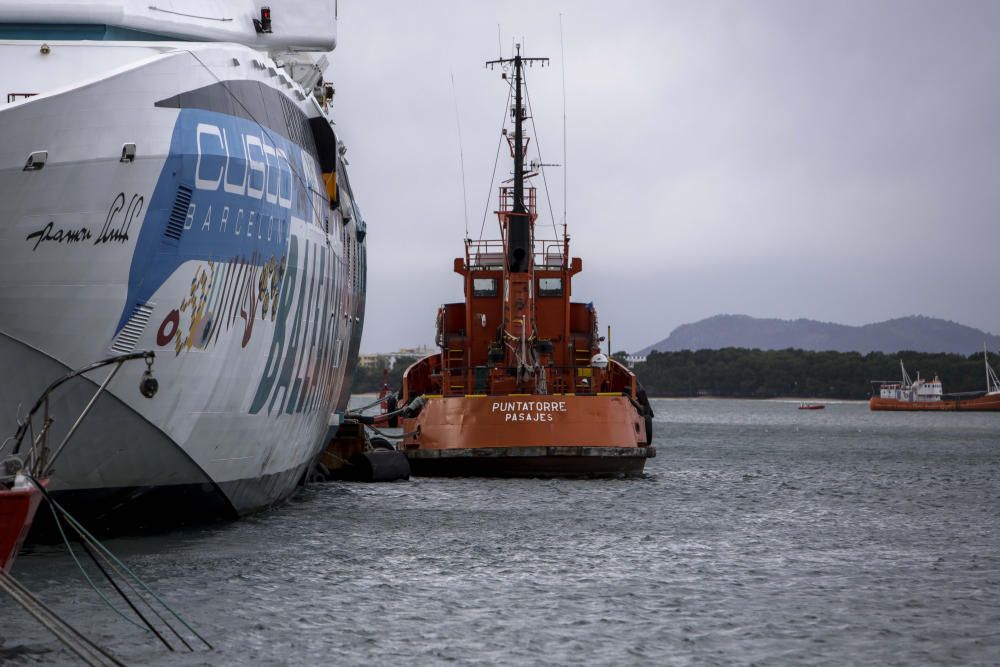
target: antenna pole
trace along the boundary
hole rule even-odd
[[[560,46],[562,85],[563,109],[563,159],[564,191],[563,195],[564,203],[563,217],[564,231],[564,236],[567,222],[567,198],[568,194],[567,190],[568,186],[567,168],[567,133],[566,108],[565,59],[563,33],[562,15],[561,12],[559,16],[560,30]]]
[[[462,139],[460,124],[460,116],[458,106],[457,94],[455,86],[453,71],[451,74],[451,80],[455,110],[460,154],[460,163],[462,179],[463,201],[463,212],[465,223],[465,236],[469,239],[468,209],[466,183],[464,164],[464,149]]]
[[[529,211],[524,201],[524,163],[525,143],[523,133],[523,122],[525,118],[524,100],[522,92],[523,80],[523,66],[528,65],[539,64],[543,66],[549,63],[547,58],[526,58],[521,56],[521,44],[515,44],[515,57],[486,62],[486,66],[492,68],[498,65],[504,68],[513,64],[514,74],[514,106],[512,110],[514,117],[514,140],[511,148],[514,161],[513,196],[512,209],[504,216],[507,262],[507,268],[510,273],[522,273],[530,270],[533,257],[533,213]]]
[[[515,120],[514,127],[515,131],[514,166],[514,202],[513,213],[523,215],[526,211],[523,200],[524,175],[523,166],[523,134],[522,127],[524,114],[523,110],[521,81],[522,77],[522,59],[520,53],[520,45],[517,45],[516,54],[514,60],[515,90]]]

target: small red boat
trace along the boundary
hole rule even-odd
[[[797,409],[804,410],[818,410],[825,409],[825,405],[818,403],[800,403]]]
[[[29,531],[43,494],[25,475],[17,474],[7,485],[0,479],[0,570],[8,573]]]

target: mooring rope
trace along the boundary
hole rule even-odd
[[[35,479],[29,476],[29,478],[42,493],[51,506],[60,513],[69,525],[83,537],[89,540],[92,544],[103,557],[113,562],[149,595],[164,608],[193,635],[211,650],[213,646],[203,637],[177,612],[168,604],[139,577],[78,522],[75,518],[52,498],[44,487]]]
[[[88,665],[102,667],[109,664],[118,667],[124,667],[124,664],[107,651],[82,634],[53,611],[9,574],[0,569],[0,589],[7,593],[12,599],[47,629],[72,652]]]
[[[58,530],[70,555],[87,582],[94,591],[105,603],[108,607],[126,621],[141,630],[148,630],[144,627],[130,618],[114,605],[96,585],[91,578],[76,555],[64,530],[58,512],[50,500],[49,506]],[[34,478],[29,478],[37,487],[42,488]]]
[[[377,405],[392,398],[398,398],[398,392],[392,392],[382,397],[378,398],[373,402],[355,409],[346,414],[360,413]]]
[[[400,440],[413,435],[419,432],[420,429],[400,434],[390,434],[381,430],[374,426],[366,424],[365,427],[379,435],[387,439]]]

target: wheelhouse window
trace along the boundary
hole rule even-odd
[[[538,285],[538,293],[540,297],[553,296],[563,296],[563,289],[562,278],[555,277],[557,278],[539,278]]]
[[[497,296],[497,280],[493,278],[475,278],[473,281],[473,297],[493,297]]]

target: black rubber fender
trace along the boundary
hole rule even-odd
[[[647,444],[652,444],[653,440],[653,429],[652,424],[654,414],[646,392],[641,383],[637,383],[637,394],[636,398],[638,403],[642,406],[647,436]]]
[[[354,478],[358,481],[371,482],[385,482],[410,479],[410,468],[408,458],[401,452],[393,450],[378,449],[372,451],[353,454],[349,460]]]

